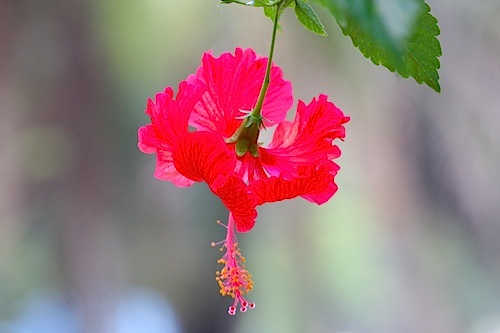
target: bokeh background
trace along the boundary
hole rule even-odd
[[[298,25],[291,10],[282,19],[283,33],[278,37],[275,60],[293,84],[295,100],[308,101],[323,92],[353,119],[348,125],[337,180],[340,190],[329,203],[319,207],[300,199],[261,207],[256,228],[239,239],[256,287],[249,298],[257,304],[256,309],[230,318],[225,311],[231,300],[219,296],[214,274],[220,253],[209,244],[224,237],[224,230],[214,222],[228,214],[203,183],[184,190],[153,178],[155,158],[138,152],[136,129],[149,121],[143,112],[147,99],[166,86],[176,86],[199,66],[202,53],[210,49],[216,54],[248,46],[267,56],[272,23],[258,9],[217,5],[218,1],[126,0],[0,0],[0,329],[3,333],[142,333],[225,332],[428,333],[499,333],[500,329],[500,27],[499,1],[428,0],[441,28],[441,95],[372,64],[356,50],[324,10],[318,10],[330,34],[328,38],[314,36]]]

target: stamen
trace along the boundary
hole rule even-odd
[[[211,242],[211,247],[215,247],[220,245],[223,244],[224,244],[225,240],[220,240],[222,241],[215,242]]]
[[[224,245],[226,241],[226,239],[223,239],[223,240],[216,242],[211,242],[211,247],[216,247],[220,245],[222,245],[220,249],[218,249],[222,252],[224,249]],[[221,226],[227,229],[228,228],[227,225],[223,224],[220,220],[217,220],[216,223]]]
[[[221,248],[226,250],[223,256],[216,262],[224,266],[221,270],[216,272],[216,280],[220,288],[220,294],[223,296],[229,296],[234,299],[233,303],[228,309],[229,315],[234,315],[240,303],[240,312],[246,312],[248,308],[253,309],[256,305],[247,301],[242,295],[247,294],[253,289],[252,275],[246,269],[244,264],[246,261],[245,257],[241,254],[236,237],[234,233],[235,228],[233,219],[231,213],[229,218],[226,238]]]
[[[228,228],[227,225],[224,224],[219,220],[218,219],[216,223],[221,226],[222,226],[227,229]]]

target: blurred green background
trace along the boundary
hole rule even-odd
[[[441,27],[441,94],[372,65],[352,45],[324,10],[318,10],[330,34],[328,38],[314,36],[298,25],[291,10],[284,15],[276,46],[275,63],[283,69],[285,78],[293,82],[295,103],[324,93],[350,117],[337,180],[340,190],[329,203],[319,207],[300,199],[260,207],[256,228],[239,239],[256,287],[249,297],[257,309],[230,318],[225,311],[231,300],[219,296],[214,274],[220,253],[209,244],[224,238],[224,230],[214,222],[228,218],[226,210],[202,183],[185,190],[153,178],[155,158],[137,151],[137,128],[150,120],[143,112],[147,99],[166,86],[175,87],[199,66],[202,53],[210,49],[217,55],[241,45],[267,56],[272,23],[257,9],[217,5],[218,1],[119,0],[0,0],[0,317],[0,333],[130,333],[210,332],[441,333],[499,333],[500,329],[500,27],[499,1],[429,0],[429,4]]]

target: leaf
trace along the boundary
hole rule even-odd
[[[277,5],[267,6],[263,6],[264,13],[266,17],[268,17],[273,23],[274,21],[275,17],[277,10],[279,14],[281,17],[281,15],[285,9],[285,8],[290,7],[295,5],[294,1],[292,0],[283,0],[276,6]],[[281,27],[278,23],[278,31],[281,31]],[[255,0],[258,1],[269,1],[267,0]],[[272,3],[276,4],[277,2],[276,0]]]
[[[312,32],[323,36],[327,36],[327,32],[325,30],[323,25],[320,20],[311,6],[302,0],[295,0],[295,12],[296,16],[299,21],[304,27]]]
[[[265,16],[269,18],[273,23],[274,21],[274,20],[276,12],[276,7],[265,7],[263,8]]]
[[[249,2],[249,4],[251,4],[256,7],[268,7],[273,5],[274,1],[266,0],[254,0]]]
[[[250,0],[246,1],[236,0],[220,0],[222,4],[229,4],[234,3],[247,6],[258,7],[267,7],[272,6],[274,5],[274,1],[268,0]]]
[[[442,52],[439,40],[435,37],[440,34],[440,30],[437,24],[437,19],[429,13],[430,7],[425,3],[423,3],[422,10],[418,17],[414,32],[404,44],[405,50],[404,61],[405,65],[399,68],[395,68],[400,75],[406,78],[411,75],[419,84],[425,83],[437,92],[440,92],[439,77],[438,70],[440,67],[440,62],[438,58],[442,55]]]
[[[234,3],[242,5],[246,5],[246,3],[238,0],[221,0],[220,3],[223,4],[229,4]]]
[[[430,7],[422,0],[394,0],[391,8],[389,0],[318,0],[321,4],[325,5],[336,18],[344,34],[350,36],[354,45],[359,48],[362,54],[377,65],[381,64],[392,72],[396,71],[404,78],[412,77],[420,84],[424,83],[436,91],[440,92],[438,69],[440,65],[438,57],[442,55],[440,44],[436,36],[440,33],[436,19],[429,13]],[[417,5],[413,10],[412,2]]]

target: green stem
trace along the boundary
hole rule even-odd
[[[276,7],[276,12],[274,20],[274,24],[273,29],[270,49],[268,61],[266,69],[265,76],[260,92],[256,105],[252,111],[251,116],[259,120],[261,116],[261,112],[264,101],[270,82],[270,75],[272,64],[272,60],[274,52],[275,41],[277,32],[279,16],[280,12],[279,7],[279,3]]]

